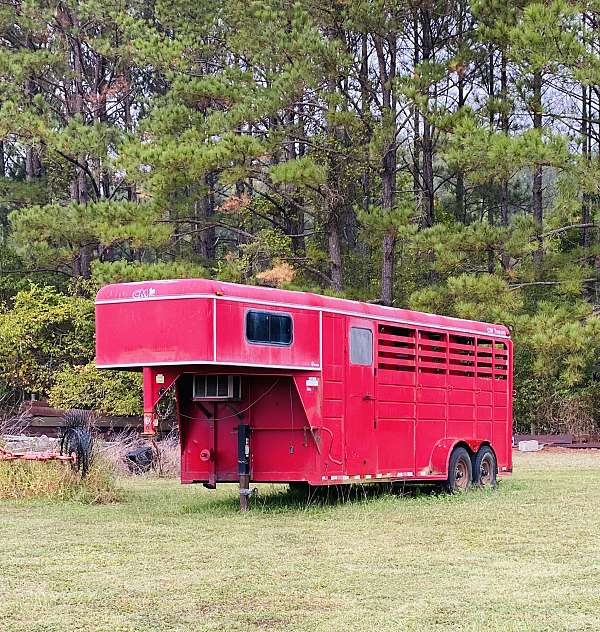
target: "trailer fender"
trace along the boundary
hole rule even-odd
[[[453,450],[460,445],[466,448],[473,455],[478,451],[483,441],[479,439],[449,438],[445,438],[440,440],[435,444],[431,455],[429,468],[429,472],[421,472],[425,475],[446,476],[448,472],[449,461]]]

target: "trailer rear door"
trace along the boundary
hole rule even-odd
[[[346,378],[347,392],[345,418],[346,472],[350,475],[375,473],[377,469],[376,457],[377,453],[374,434],[375,404],[374,343],[373,325],[371,321],[355,318],[348,318],[346,353]]]

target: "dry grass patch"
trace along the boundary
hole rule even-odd
[[[116,475],[114,470],[109,462],[101,458],[96,458],[87,476],[83,478],[67,464],[58,462],[14,461],[0,462],[0,500],[35,499],[43,499],[57,501],[75,501],[90,504],[116,502],[120,496]]]
[[[150,471],[145,474],[167,478],[178,478],[180,474],[180,450],[178,437],[174,435],[170,435],[157,441],[149,442],[134,432],[125,431],[115,435],[110,441],[97,440],[97,453],[111,463],[115,471],[121,476],[139,475],[144,473],[132,464],[128,464],[126,457],[127,453],[142,448],[151,446],[154,462]]]

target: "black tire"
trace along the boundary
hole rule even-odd
[[[446,491],[452,494],[466,492],[471,487],[473,470],[471,458],[469,453],[464,447],[457,447],[451,454],[448,471],[448,479],[444,482],[444,487]]]
[[[475,457],[473,471],[473,481],[476,486],[481,487],[486,487],[495,488],[497,484],[497,461],[493,450],[488,446],[482,446]]]

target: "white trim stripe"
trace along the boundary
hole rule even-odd
[[[233,366],[270,369],[279,369],[303,371],[321,371],[321,367],[309,366],[304,366],[260,364],[236,362],[231,362],[204,360],[189,360],[183,361],[168,362],[170,361],[156,362],[122,363],[114,364],[96,364],[96,368],[103,369],[133,368],[137,367],[158,366],[196,366],[200,365],[217,366]]]
[[[217,299],[213,298],[213,359],[216,363],[217,359],[217,319],[216,315],[217,307],[216,300]]]
[[[319,312],[319,362],[320,366],[323,366],[323,312],[321,309]]]
[[[97,300],[95,304],[100,305],[139,302],[137,303],[165,300],[202,299],[210,299],[244,303],[289,309],[324,312],[396,323],[418,327],[424,327],[449,331],[454,331],[482,336],[498,336],[509,338],[507,334],[503,332],[494,333],[479,331],[465,327],[460,327],[420,322],[374,314],[364,313],[338,309],[285,303],[255,299],[226,296],[215,296],[211,294],[196,294],[192,293],[183,295],[159,296],[144,298],[132,298]],[[490,323],[481,323],[486,325],[495,326]]]

